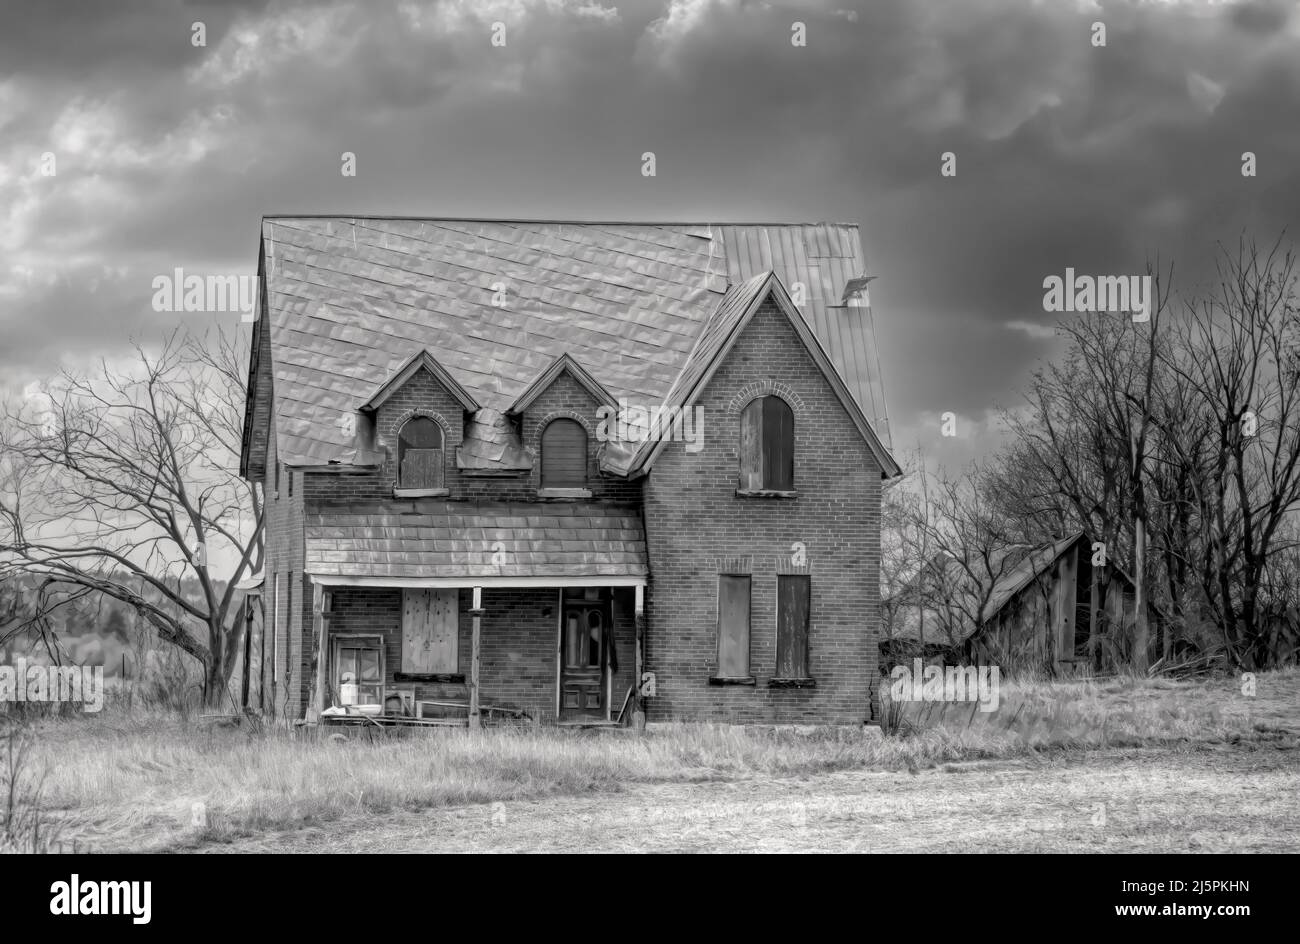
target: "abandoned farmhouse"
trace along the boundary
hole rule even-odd
[[[241,474],[265,487],[267,548],[260,586],[265,617],[247,636],[247,703],[286,719],[325,720],[340,712],[470,723],[502,716],[593,725],[679,720],[861,724],[871,719],[880,643],[880,510],[882,481],[895,477],[858,228],[839,224],[723,225],[276,217],[261,222],[257,306],[241,462]]]

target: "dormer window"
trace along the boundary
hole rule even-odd
[[[740,464],[739,489],[742,494],[792,494],[794,490],[793,474],[794,466],[794,417],[791,407],[779,396],[764,396],[753,400],[742,410],[740,428]]]
[[[542,490],[565,489],[585,489],[587,485],[587,435],[583,425],[572,419],[562,418],[553,420],[544,429],[541,439],[541,486]]]
[[[427,417],[413,417],[402,426],[398,438],[398,489],[434,490],[443,488],[444,450],[443,432],[438,423]]]

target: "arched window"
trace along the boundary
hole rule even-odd
[[[587,484],[587,435],[583,426],[574,420],[561,418],[550,422],[543,431],[541,442],[541,488],[585,488]]]
[[[414,417],[406,422],[400,430],[398,440],[398,487],[412,489],[437,489],[443,487],[443,433],[438,423],[428,417]]]
[[[788,404],[778,396],[765,396],[751,401],[741,413],[740,488],[747,491],[771,490],[778,491],[793,491],[794,447],[794,423],[793,412]]]

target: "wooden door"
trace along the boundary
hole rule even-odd
[[[611,629],[608,591],[602,589],[581,599],[565,599],[562,607],[560,641],[560,720],[605,719],[607,711],[606,696],[606,679],[608,656],[608,635]]]
[[[458,674],[458,591],[454,589],[414,589],[404,591],[402,649],[402,672],[409,674]]]

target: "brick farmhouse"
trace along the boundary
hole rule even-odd
[[[894,476],[858,229],[840,224],[642,224],[275,216],[262,220],[259,291],[240,472],[265,488],[267,548],[261,588],[266,623],[249,641],[255,703],[282,720],[333,720],[340,713],[472,724],[502,715],[588,725],[680,720],[860,724],[871,720],[880,633],[880,509],[882,481]]]

